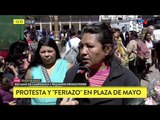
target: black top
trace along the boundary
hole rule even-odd
[[[138,78],[128,69],[120,65],[120,63],[115,59],[113,59],[111,63],[111,67],[109,75],[104,82],[102,86],[140,86],[140,83]],[[115,98],[86,98],[84,99],[80,98],[82,99],[77,99],[80,103],[80,105],[123,105],[132,104],[130,103],[132,100],[136,100],[138,99],[119,98],[113,99]],[[82,69],[80,65],[78,64],[76,65],[75,65],[67,71],[66,76],[64,82],[65,83],[85,83],[89,82],[85,79],[84,75],[85,74],[81,75],[76,72],[80,69]],[[86,70],[87,71],[88,71],[87,67]],[[59,100],[58,102],[60,102]]]

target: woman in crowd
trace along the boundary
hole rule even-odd
[[[116,28],[114,28],[112,29],[113,35],[114,44],[115,52],[115,56],[121,63],[121,65],[123,65],[127,67],[128,67],[128,55],[126,49],[123,44],[122,42],[122,38],[120,36],[120,29]]]
[[[149,70],[152,65],[152,53],[153,55],[152,51],[154,48],[154,42],[152,40],[151,35],[153,35],[149,32],[146,32],[146,33],[144,37],[144,41],[146,45],[149,50],[149,57],[146,61],[146,67],[145,74],[148,74],[150,70]]]
[[[72,65],[67,62],[67,61],[60,58],[60,54],[57,46],[54,40],[50,39],[52,38],[43,37],[39,42],[38,45],[37,50],[35,53],[35,55],[32,62],[30,64],[28,68],[27,73],[25,78],[28,79],[41,79],[41,82],[46,82],[46,84],[49,83],[49,84],[55,82],[63,82],[63,81],[65,77],[66,72]],[[31,104],[34,105],[55,105],[57,99],[55,98],[32,98],[31,100]]]
[[[82,36],[79,48],[80,50],[81,63],[79,64],[74,65],[73,67],[68,70],[64,81],[66,83],[87,83],[88,86],[140,86],[140,83],[137,77],[128,69],[120,64],[120,62],[114,58],[113,37],[113,33],[109,24],[108,24],[104,22],[100,23],[95,23],[85,26],[82,32]],[[134,100],[138,100],[137,99],[131,98],[115,98],[117,99],[111,98],[85,98],[75,99],[67,101],[67,99],[66,98],[61,101],[58,101],[60,105],[78,105],[76,104],[83,105],[127,105],[132,104]],[[80,74],[86,74],[84,73],[89,72],[88,77],[80,77]],[[80,72],[78,71],[82,70],[87,71],[85,72]]]
[[[130,31],[130,38],[129,42],[126,47],[126,50],[128,54],[129,62],[129,69],[138,77],[139,77],[137,71],[137,47],[138,35],[136,31]]]

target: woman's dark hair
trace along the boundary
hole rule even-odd
[[[112,31],[113,33],[118,32],[120,33],[121,32],[119,28],[112,28]]]
[[[113,49],[113,33],[112,29],[110,25],[110,23],[104,22],[100,22],[96,23],[90,23],[85,26],[82,31],[82,37],[84,33],[97,34],[97,37],[99,41],[102,45],[103,50],[106,46],[106,44],[111,44],[111,45]],[[107,59],[107,61],[111,59],[113,55],[113,51],[109,54],[111,55],[108,55],[106,59]]]
[[[112,37],[113,34],[112,29],[109,23],[101,22],[97,22],[99,23],[94,23],[88,24],[84,27],[82,31],[82,35],[85,33],[97,34],[98,35],[98,39],[100,43],[104,46],[106,44],[113,44]]]
[[[138,33],[135,31],[130,31],[130,35],[132,38],[130,39],[138,39]]]
[[[42,62],[41,58],[39,54],[39,52],[42,46],[47,46],[51,47],[55,50],[56,54],[56,59],[59,59],[60,58],[60,54],[59,50],[55,41],[48,37],[43,37],[39,40],[38,44],[37,51],[36,49],[35,55],[33,60],[30,64],[28,68],[31,68],[32,66],[36,66],[40,64],[42,64]]]
[[[25,57],[24,56],[22,53],[26,50],[28,50],[28,46],[25,41],[25,40],[20,39],[20,40],[17,41],[11,44],[9,51],[9,53],[6,59],[7,62],[14,62],[15,64],[16,60],[17,60],[21,58],[21,57]]]
[[[0,74],[0,88],[4,90],[9,91],[9,89],[13,88],[12,87],[10,78],[3,75],[5,74],[1,73]]]
[[[152,35],[152,33],[150,32],[146,32],[144,38],[143,42],[144,41],[147,40],[147,36],[148,34]]]

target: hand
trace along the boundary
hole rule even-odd
[[[13,93],[13,88],[12,88],[10,89],[8,90]]]
[[[8,103],[10,104],[8,105],[16,105],[16,101],[12,101]]]
[[[9,70],[16,71],[16,67],[15,69],[14,65],[10,64],[7,66],[11,69]]]
[[[24,69],[27,69],[30,63],[29,62],[27,59],[23,59],[24,65]]]
[[[63,99],[60,104],[61,105],[78,105],[80,103],[76,100],[70,100],[72,99],[68,100],[68,98],[63,98]]]

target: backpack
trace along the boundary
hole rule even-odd
[[[68,62],[72,64],[76,64],[77,62],[77,55],[79,54],[79,50],[77,46],[77,48],[71,47],[71,45],[70,41],[68,41],[70,49],[65,55],[63,59],[67,60]]]
[[[149,50],[144,42],[140,40],[138,40],[137,43],[137,57],[143,60],[145,60],[149,58],[150,57],[150,53]]]

